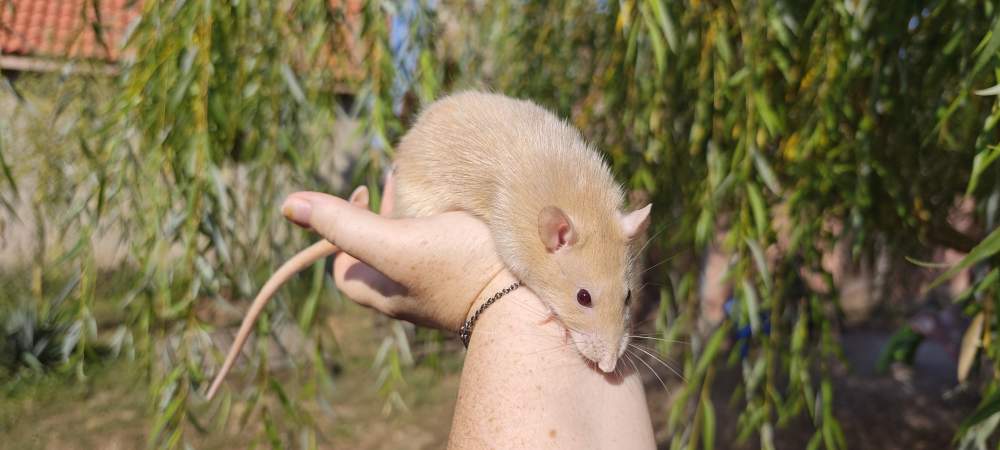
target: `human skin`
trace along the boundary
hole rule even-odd
[[[578,354],[566,336],[566,330],[551,318],[542,302],[529,289],[518,289],[493,304],[477,321],[463,368],[448,448],[499,448],[632,449],[655,448],[652,428],[642,384],[633,366],[622,363],[614,374],[605,374]],[[510,285],[515,279],[504,270],[483,289],[489,295]]]
[[[520,288],[503,297],[482,314],[476,324],[463,367],[448,448],[614,448],[637,449],[656,447],[642,383],[630,364],[621,364],[614,374],[604,374],[577,353],[562,327],[529,288]],[[344,250],[334,257],[333,277],[339,289],[351,299],[387,315],[426,326],[454,332],[484,300],[515,281],[499,260],[486,225],[470,215],[458,212],[417,219],[388,219],[392,204],[384,201],[380,216],[367,210],[367,189],[357,189],[349,201],[311,191],[291,194],[282,207],[283,214],[296,224],[313,230]],[[394,187],[391,178],[385,189],[388,195]]]

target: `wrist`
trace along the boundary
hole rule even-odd
[[[498,291],[489,298],[471,313],[460,328],[458,334],[461,341],[467,349],[473,333],[477,320],[488,308],[505,296],[518,289],[521,285],[520,281],[514,281],[508,286]]]
[[[462,322],[464,323],[471,319],[478,309],[491,297],[519,280],[505,268],[502,268],[495,273],[478,293],[470,304],[463,317]]]

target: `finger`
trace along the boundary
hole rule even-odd
[[[376,270],[345,252],[339,252],[334,258],[331,274],[339,291],[358,304],[378,310],[384,314],[391,315],[392,311],[387,308],[389,304],[386,292],[391,292],[399,286],[398,284]],[[369,207],[370,194],[367,186],[361,185],[354,190],[348,200],[353,205],[365,209]]]
[[[380,208],[379,214],[383,216],[391,216],[394,208],[395,194],[395,169],[390,169],[386,176],[385,184],[383,190],[382,202]]]
[[[295,223],[301,226],[311,228],[347,253],[379,270],[390,278],[402,281],[397,275],[405,268],[412,271],[414,267],[414,261],[405,256],[413,253],[417,247],[426,247],[426,241],[414,242],[421,237],[408,230],[408,221],[391,220],[355,206],[342,199],[325,194],[313,192],[299,192],[289,196],[282,208],[283,214]]]
[[[332,275],[339,290],[355,301],[365,306],[371,307],[389,315],[395,314],[387,306],[391,304],[389,297],[405,295],[405,288],[375,269],[347,253],[341,252],[334,260]],[[356,188],[349,198],[349,202],[357,206],[367,208],[369,204],[369,190],[363,185]]]
[[[352,193],[348,200],[351,204],[365,209],[369,208],[370,195],[367,186],[361,185],[356,188]]]
[[[425,218],[403,219],[390,219],[356,207],[339,198],[316,192],[299,192],[291,195],[283,206],[282,212],[297,224],[311,228],[346,252],[376,269],[389,278],[406,286],[418,296],[436,280],[455,280],[468,274],[485,274],[499,264],[489,230],[483,222],[465,213],[448,213]],[[430,268],[436,271],[436,277],[426,276]]]
[[[370,266],[348,254],[341,252],[334,260],[332,275],[336,286],[343,294],[360,305],[372,308],[391,317],[396,317],[399,312],[394,298],[398,298],[406,294],[405,288]]]
[[[368,286],[359,286],[358,300],[383,309],[391,315],[417,322],[427,318],[438,318],[428,321],[449,329],[455,329],[465,319],[469,304],[480,292],[484,284],[503,267],[486,224],[467,213],[451,212],[424,218],[390,219],[352,205],[344,200],[316,192],[301,192],[290,195],[283,206],[283,213],[298,224],[309,227],[350,255],[406,288],[405,298],[391,298],[393,293],[377,290],[378,296],[366,290],[380,287],[377,281],[365,278],[367,269],[354,269],[356,278]],[[352,279],[346,271],[340,282],[346,286]],[[420,306],[400,300],[420,299]],[[379,305],[387,299],[392,303]]]

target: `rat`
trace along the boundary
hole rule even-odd
[[[396,182],[393,217],[423,217],[456,210],[467,211],[485,222],[490,230],[499,255],[509,270],[542,300],[551,314],[565,327],[578,352],[604,372],[612,373],[628,344],[629,306],[637,288],[638,236],[642,235],[650,221],[651,204],[630,212],[624,212],[624,192],[601,155],[584,141],[579,131],[536,103],[496,94],[470,91],[450,95],[428,105],[399,143],[393,169]],[[221,369],[207,393],[211,399],[236,360],[260,312],[277,289],[294,274],[338,250],[335,245],[323,239],[291,258],[267,281],[249,309]]]

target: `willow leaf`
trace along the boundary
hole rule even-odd
[[[952,278],[961,271],[975,264],[1000,252],[1000,227],[992,232],[977,245],[964,257],[959,262],[944,273],[937,277],[925,290],[930,290],[947,280]]]

